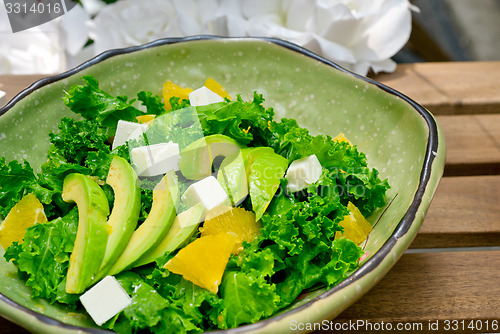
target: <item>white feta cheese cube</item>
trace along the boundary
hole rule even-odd
[[[223,102],[224,100],[223,98],[206,87],[204,86],[200,88],[199,88],[188,94],[191,106],[201,106],[210,104],[214,103]]]
[[[100,326],[131,304],[131,299],[127,293],[114,276],[107,276],[86,292],[80,296],[80,301],[95,323]]]
[[[134,139],[139,139],[141,135],[145,132],[148,126],[147,124],[138,123],[121,120],[119,120],[117,126],[112,146],[113,151],[115,148],[124,144],[128,141]]]
[[[288,168],[287,172],[285,176],[288,181],[287,188],[290,192],[295,192],[307,188],[311,184],[315,182],[320,178],[322,171],[322,167],[315,154],[293,161]]]
[[[169,142],[137,147],[132,149],[130,153],[132,162],[136,171],[139,176],[152,176],[164,174],[170,170],[179,171],[179,163],[180,155],[178,143]]]
[[[7,103],[6,94],[6,93],[0,90],[0,107],[2,107]]]
[[[190,185],[184,193],[182,199],[186,205],[191,206],[201,203],[206,210],[210,210],[224,203],[229,202],[229,199],[227,193],[219,182],[215,177],[211,175],[205,178]]]

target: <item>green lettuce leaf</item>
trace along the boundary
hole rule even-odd
[[[106,142],[108,137],[104,130],[99,124],[94,121],[83,120],[79,121],[65,117],[60,122],[58,126],[59,131],[57,133],[51,132],[49,135],[53,148],[51,150],[57,152],[66,162],[80,165],[84,165],[86,159],[89,153],[93,151],[100,151],[106,153],[110,153],[109,145]]]
[[[24,196],[30,193],[34,194],[42,204],[49,205],[52,201],[55,192],[48,188],[44,187],[28,162],[24,161],[21,163],[14,161],[7,163],[3,156],[0,160],[0,219],[2,216],[5,218],[13,206]],[[46,215],[50,217],[50,212],[46,209]]]
[[[142,102],[141,104],[146,107],[147,113],[148,114],[161,115],[165,113],[165,108],[163,103],[161,99],[158,95],[156,95],[151,92],[142,91],[137,94],[138,98],[138,100]]]
[[[349,200],[356,206],[365,217],[367,216],[377,208],[382,207],[386,204],[386,193],[390,186],[387,179],[381,181],[377,169],[370,169],[366,167],[359,167],[355,168],[349,168],[344,171],[339,171],[337,168],[331,171],[336,174],[338,189],[342,189],[341,193],[342,199],[346,205]]]
[[[221,300],[215,295],[185,280],[181,276],[170,274],[162,269],[156,269],[149,275],[142,275],[129,271],[120,274],[116,277],[132,298],[132,303],[119,315],[104,325],[105,328],[114,330],[120,333],[133,333],[148,330],[152,333],[197,333],[209,328],[214,328],[219,314],[218,310]]]
[[[243,271],[226,271],[223,278],[220,288],[220,294],[224,300],[225,312],[224,322],[229,328],[233,328],[243,324],[254,323],[261,319],[272,315],[276,310],[280,299],[276,292],[276,286],[267,282],[263,275],[255,275],[255,272],[248,273]]]
[[[187,333],[191,331],[199,329],[189,318],[184,312],[159,294],[153,287],[144,282],[134,284],[134,291],[132,295],[132,304],[124,310],[124,314],[134,329],[148,329],[154,333]]]
[[[310,135],[307,129],[299,127],[296,121],[293,119],[282,118],[280,122],[271,122],[269,127],[271,133],[267,140],[266,144],[274,149],[277,154],[279,154],[292,161],[315,153],[316,149],[313,144],[314,137]]]
[[[87,85],[73,85],[63,98],[64,103],[75,113],[80,115],[87,120],[95,120],[104,127],[115,129],[119,120],[136,121],[136,116],[145,114],[133,106],[135,100],[127,101],[127,97],[123,96],[115,97],[99,88],[99,82],[93,76],[87,75],[82,77]]]
[[[128,159],[128,149],[121,147],[112,152],[110,150],[105,132],[95,121],[83,120],[78,121],[66,117],[62,118],[58,126],[59,131],[57,133],[51,132],[49,136],[51,144],[46,160],[41,167],[41,172],[38,176],[38,183],[43,187],[51,191],[51,200],[42,203],[46,204],[45,209],[48,218],[53,219],[57,217],[64,216],[72,206],[64,202],[61,196],[64,178],[70,173],[78,173],[95,176],[101,180],[105,181],[113,155],[119,155]],[[111,194],[108,190],[108,199],[110,199]]]
[[[271,122],[270,127],[271,134],[267,139],[267,145],[271,147],[279,154],[290,160],[294,160],[315,154],[320,162],[323,168],[329,170],[329,178],[336,181],[331,189],[336,188],[336,192],[341,196],[342,202],[345,206],[350,201],[359,208],[363,215],[367,216],[377,208],[385,205],[386,201],[385,194],[390,187],[387,179],[381,180],[377,169],[368,168],[366,156],[354,146],[346,142],[336,142],[330,136],[322,135],[312,136],[307,129],[301,128],[295,120],[283,118],[280,122]]]
[[[253,146],[261,146],[266,140],[263,138],[269,134],[268,126],[274,117],[274,112],[272,108],[266,108],[262,105],[265,99],[255,91],[252,101],[246,102],[238,95],[236,101],[228,101],[202,106],[196,107],[203,130],[205,135],[218,134],[222,134],[232,138],[244,145]]]

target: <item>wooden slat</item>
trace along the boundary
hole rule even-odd
[[[500,113],[500,94],[497,93],[500,86],[500,62],[441,62],[433,63],[400,64],[395,72],[377,75],[373,78],[407,95],[426,107],[433,113],[437,115],[448,115],[490,113]]]
[[[447,153],[445,175],[449,176],[458,175],[469,175],[500,174],[500,114],[494,114],[490,115],[470,115],[448,116],[438,116],[437,120],[443,131],[446,143]]]
[[[6,97],[7,101],[11,99],[22,90],[30,85],[35,81],[44,77],[41,75],[0,75],[0,90],[6,92]]]
[[[29,334],[29,331],[15,324],[0,316],[0,333],[5,334]]]
[[[440,183],[418,235],[412,244],[411,248],[440,248],[447,247],[500,246],[500,175],[494,176],[444,177]]]
[[[382,280],[371,290],[358,301],[336,318],[334,322],[347,321],[366,320],[373,323],[390,322],[395,324],[399,322],[424,324],[423,330],[417,333],[472,332],[470,331],[445,331],[443,327],[445,320],[500,320],[500,297],[500,286],[498,282],[500,275],[500,251],[479,251],[477,252],[449,252],[439,253],[405,254]],[[439,331],[430,331],[428,325],[430,321],[440,320],[441,327]],[[371,332],[361,329],[356,333],[364,333]],[[500,331],[489,329],[491,333]],[[484,329],[476,332],[488,332]],[[381,333],[385,331],[370,331]]]

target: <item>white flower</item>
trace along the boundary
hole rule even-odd
[[[212,25],[220,27],[225,21],[227,25],[226,31],[229,36],[231,29],[237,26],[239,31],[245,31],[248,36],[263,36],[279,38],[293,42],[360,74],[366,74],[371,67],[374,72],[395,70],[395,64],[390,58],[404,46],[410,36],[411,28],[411,6],[407,0],[276,0],[219,0],[223,8],[233,8],[233,10],[220,11],[214,18]]]
[[[374,71],[393,71],[396,65],[390,58],[402,48],[408,39],[411,31],[411,6],[407,0],[227,0],[121,0],[101,10],[91,24],[91,37],[94,41],[94,55],[107,49],[142,44],[163,37],[174,37],[202,34],[211,34],[225,36],[262,36],[279,38],[293,42],[360,74],[366,74],[370,68]]]
[[[273,37],[293,42],[364,76],[371,68],[374,72],[394,70],[396,65],[390,58],[402,48],[410,36],[412,7],[408,0],[146,0],[120,0],[107,6],[102,0],[82,0],[83,7],[77,6],[62,17],[35,28],[14,34],[10,33],[6,12],[0,12],[0,73],[56,73],[72,67],[106,50],[142,44],[161,38],[208,34],[236,37],[245,36],[258,36]],[[83,48],[89,38],[95,41],[90,46]],[[94,19],[90,19],[90,15],[95,15]]]
[[[106,6],[106,3],[101,0],[81,0],[81,3],[86,12],[90,15],[93,16],[95,15]]]
[[[94,40],[93,48],[95,55],[109,49],[124,47],[142,44],[164,37],[179,37],[206,33],[203,21],[205,17],[212,15],[217,5],[215,1],[211,0],[198,1],[192,0],[121,0],[103,8],[90,24],[90,38]]]
[[[62,63],[62,57],[63,51],[60,46],[57,30],[52,21],[41,26],[37,27],[13,34],[11,29],[6,11],[0,10],[0,74],[29,74],[44,73],[42,74],[54,73],[61,70],[64,66]]]
[[[36,27],[15,33],[12,32],[6,11],[0,8],[0,74],[52,74],[59,73],[66,70],[70,61],[71,56],[79,52],[88,38],[88,34],[84,22],[89,18],[80,6],[75,6],[73,9],[63,16]]]

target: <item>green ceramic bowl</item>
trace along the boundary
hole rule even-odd
[[[443,135],[433,116],[425,109],[399,92],[366,78],[358,76],[300,47],[280,40],[255,38],[223,38],[204,36],[198,36],[180,39],[164,39],[142,46],[108,51],[68,72],[38,81],[17,96],[0,111],[0,157],[5,156],[7,160],[26,159],[37,169],[44,160],[48,145],[48,132],[55,131],[60,118],[70,113],[61,100],[64,91],[73,85],[82,83],[82,75],[91,74],[98,79],[102,88],[115,94],[132,96],[142,89],[159,93],[165,79],[171,79],[181,85],[200,87],[208,76],[221,83],[233,96],[240,92],[245,99],[250,99],[255,89],[264,95],[267,106],[273,106],[278,116],[293,117],[313,134],[328,134],[334,136],[342,132],[365,153],[371,166],[379,170],[382,178],[388,178],[392,187],[388,193],[389,204],[371,215],[368,220],[376,224],[364,248],[370,254],[358,270],[346,280],[328,291],[322,290],[315,291],[274,317],[257,323],[227,331],[234,333],[269,333],[290,332],[297,324],[318,323],[325,319],[332,319],[372,288],[392,267],[411,243],[418,231],[443,172],[445,157],[445,147]],[[41,333],[106,333],[92,326],[92,322],[85,314],[73,313],[45,302],[31,300],[27,289],[17,277],[16,269],[0,257],[0,314],[34,332]]]

